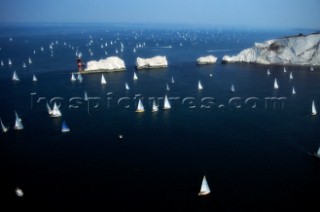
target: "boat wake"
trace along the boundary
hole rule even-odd
[[[215,50],[207,50],[207,52],[227,52],[232,50],[230,49],[219,49]]]

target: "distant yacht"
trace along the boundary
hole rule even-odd
[[[25,63],[23,63],[23,68],[26,68],[27,67]]]
[[[200,190],[201,191],[197,194],[200,196],[202,196],[207,195],[211,192],[206,179],[206,176],[204,176],[202,182]]]
[[[286,73],[287,72],[285,67],[284,66],[283,72]]]
[[[33,82],[37,82],[37,79],[34,73],[33,76],[33,80],[32,78]]]
[[[28,59],[29,64],[32,64],[32,61],[30,57]]]
[[[21,190],[18,186],[15,190],[15,194],[19,197],[23,197],[24,196],[24,192],[22,190],[22,188]]]
[[[3,60],[1,60],[1,66],[4,66]]]
[[[310,70],[310,71],[314,71],[314,69],[311,65]]]
[[[87,101],[88,101],[88,96],[86,91],[84,91],[84,100]]]
[[[17,130],[22,130],[24,128],[22,122],[22,121],[19,117],[16,111],[15,112],[15,118],[16,116],[15,121],[14,129]]]
[[[2,121],[0,117],[0,122],[2,131],[3,131],[5,134],[8,130],[7,126],[6,128]]]
[[[170,91],[170,88],[167,82],[166,85],[166,90],[169,91]]]
[[[296,94],[296,92],[294,86],[292,88],[292,94]]]
[[[82,73],[78,73],[77,81],[78,80],[81,84],[83,80],[83,79],[82,75],[80,74]]]
[[[267,75],[270,75],[271,74],[269,68],[267,71]]]
[[[138,80],[138,78],[135,72],[134,73],[133,80]]]
[[[230,91],[233,92],[235,92],[235,88],[233,84],[232,83]]]
[[[54,106],[53,107],[51,115],[50,113],[51,117],[60,117],[62,115],[56,103],[57,102],[54,102]]]
[[[314,100],[312,102],[312,115],[316,115],[317,113]]]
[[[125,83],[125,88],[126,90],[130,90],[130,88],[128,84],[129,83]]]
[[[46,106],[47,110],[49,115],[51,116],[53,111],[52,110],[47,101]]]
[[[174,84],[175,82],[173,76],[171,79],[171,83]]]
[[[140,112],[138,113],[143,112],[144,112],[144,107],[140,98],[138,104],[136,111],[136,112]]]
[[[75,77],[74,73],[72,73],[71,80],[71,81],[75,82],[73,81],[76,81],[76,77]]]
[[[293,78],[293,76],[292,72],[290,72],[289,79],[292,80]]]
[[[320,147],[319,147],[317,152],[313,154],[315,155],[314,156],[318,157],[319,159],[320,157]]]
[[[106,80],[103,74],[101,76],[101,84],[103,85],[107,84]]]
[[[276,77],[274,81],[274,89],[278,89],[279,88]]]
[[[15,81],[19,81],[20,80],[15,70],[13,73],[13,75],[12,80]]]
[[[202,90],[203,88],[203,87],[200,80],[198,82],[198,90]]]
[[[62,127],[61,132],[65,133],[66,132],[70,132],[70,129],[67,125],[65,121],[62,122]]]
[[[213,75],[212,76],[211,72],[209,76],[212,77]]]
[[[156,104],[155,100],[153,100],[152,111],[153,112],[157,112],[158,110],[158,106]]]
[[[12,62],[9,57],[8,61],[8,65],[11,66],[12,64]]]
[[[164,105],[163,109],[170,109],[171,107],[169,100],[166,94],[164,100]]]

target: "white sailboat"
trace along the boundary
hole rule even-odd
[[[62,125],[61,132],[65,133],[66,132],[70,132],[70,129],[64,120],[62,123]]]
[[[166,90],[169,91],[170,91],[170,88],[167,82],[166,85]]]
[[[106,80],[103,74],[101,76],[101,84],[103,85],[107,84]]]
[[[200,80],[198,82],[198,90],[202,90],[203,88],[203,87]]]
[[[1,66],[4,66],[3,60],[1,60]]]
[[[88,96],[86,91],[84,91],[84,100],[87,101],[88,101]]]
[[[28,59],[29,64],[32,64],[32,61],[30,57]]]
[[[8,61],[8,65],[11,66],[12,64],[12,62],[9,57]]]
[[[314,100],[312,102],[312,115],[316,115],[317,113]]]
[[[16,111],[15,112],[15,118],[16,116],[15,121],[14,129],[17,130],[22,130],[24,128],[22,122],[22,121],[19,117]]]
[[[267,75],[270,75],[271,74],[269,68],[267,71]]]
[[[319,159],[320,157],[320,147],[319,147],[317,152],[313,154],[315,155],[314,156],[318,157]]]
[[[158,110],[158,106],[156,104],[155,100],[153,100],[152,108],[152,112],[157,112]]]
[[[204,176],[202,182],[200,190],[201,191],[197,194],[200,196],[202,196],[207,195],[211,192],[206,179],[206,176]]]
[[[135,72],[134,73],[133,80],[138,80],[138,78]]]
[[[173,76],[171,79],[171,83],[174,84],[175,82]]]
[[[293,78],[293,76],[292,72],[290,72],[289,79],[292,80]]]
[[[25,63],[24,62],[22,67],[25,68],[27,67]]]
[[[81,73],[78,73],[78,75],[77,80],[81,83],[83,81],[83,77],[82,77]]]
[[[5,133],[9,130],[8,129],[3,123],[0,117],[0,122],[2,131]]]
[[[233,92],[235,92],[235,88],[233,84],[232,83],[230,91]]]
[[[283,72],[286,73],[287,72],[285,67],[284,66]]]
[[[33,75],[33,82],[37,82],[37,79],[34,73]]]
[[[296,92],[294,86],[292,88],[292,93],[293,95],[297,93]]]
[[[310,71],[314,71],[314,69],[311,65],[310,70]]]
[[[46,106],[47,110],[49,115],[51,116],[52,114],[52,110],[47,101]]]
[[[60,117],[62,115],[56,103],[57,102],[54,102],[54,106],[53,107],[51,115],[50,113],[51,117]]]
[[[20,80],[15,70],[13,73],[13,75],[12,80],[15,81],[19,81]]]
[[[274,81],[274,89],[278,89],[279,88],[276,77]]]
[[[166,94],[164,100],[164,105],[163,109],[170,109],[171,107],[169,100]]]
[[[19,197],[23,197],[24,196],[24,192],[22,190],[22,188],[21,190],[18,186],[15,190],[15,194]]]
[[[140,98],[138,104],[136,111],[136,112],[140,112],[138,113],[143,112],[144,112],[144,107]]]
[[[126,90],[130,90],[130,88],[128,84],[129,83],[125,83],[125,88]]]
[[[72,73],[71,80],[71,81],[75,82],[73,81],[76,81],[76,77],[75,77],[74,73]]]

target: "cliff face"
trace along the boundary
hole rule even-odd
[[[136,63],[137,69],[152,68],[161,68],[169,66],[167,60],[165,56],[154,56],[156,57],[148,58],[142,58],[138,57],[136,61]]]
[[[109,58],[98,60],[100,61],[89,61],[87,64],[87,68],[83,71],[86,72],[101,70],[105,70],[106,72],[110,71],[108,72],[123,70],[125,69],[125,64],[123,60],[118,57],[107,57]]]
[[[315,34],[294,36],[278,39],[266,41],[262,43],[257,43],[251,48],[241,51],[238,55],[234,56],[229,56],[227,55],[223,57],[222,61],[226,63],[242,62],[249,63],[269,64],[292,65],[320,65],[320,33]]]

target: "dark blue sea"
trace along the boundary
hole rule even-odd
[[[0,30],[0,60],[4,62],[0,69],[0,118],[9,129],[7,133],[0,132],[0,188],[2,208],[19,209],[74,211],[81,209],[88,211],[288,211],[295,209],[306,209],[319,206],[320,174],[320,160],[311,155],[318,150],[320,143],[320,116],[311,116],[311,104],[313,99],[320,111],[320,69],[316,66],[312,72],[309,66],[286,66],[286,74],[283,66],[270,66],[250,64],[221,64],[223,55],[234,55],[258,42],[308,32],[295,30],[268,30],[159,26],[129,25],[39,24],[35,25],[1,25]],[[108,84],[100,85],[101,73],[83,75],[83,81],[70,82],[71,72],[77,72],[76,58],[80,52],[84,63],[112,56],[118,56],[125,61],[126,71],[104,74]],[[151,57],[158,55],[167,56],[169,68],[149,70],[135,70],[136,57]],[[196,58],[210,54],[219,58],[215,65],[196,66]],[[52,107],[54,102],[58,103],[63,116],[53,119],[47,114],[46,101]],[[206,196],[198,196],[202,179],[205,174],[212,193]],[[20,131],[14,130],[15,110],[23,121],[24,129]],[[172,109],[162,110],[164,95],[169,96]],[[135,112],[139,97],[144,101],[145,113]],[[155,97],[160,111],[152,113],[150,101]],[[61,133],[62,120],[71,128],[69,133]],[[18,187],[24,191],[24,197],[17,197],[14,190]],[[12,82],[13,71],[18,74],[20,82]],[[280,88],[274,91],[273,84],[276,77]],[[197,86],[199,79],[204,87],[200,92]],[[139,80],[133,81],[134,71],[138,76]],[[33,73],[38,79],[37,83],[32,81]],[[295,96],[290,93],[294,85],[296,92]],[[125,90],[126,81],[130,87],[129,91]],[[236,91],[229,92],[233,83]],[[294,79],[288,79],[291,71]],[[84,92],[89,97],[84,101]],[[171,88],[167,92],[166,83]],[[12,65],[7,65],[10,58]],[[272,73],[268,76],[267,69]]]

